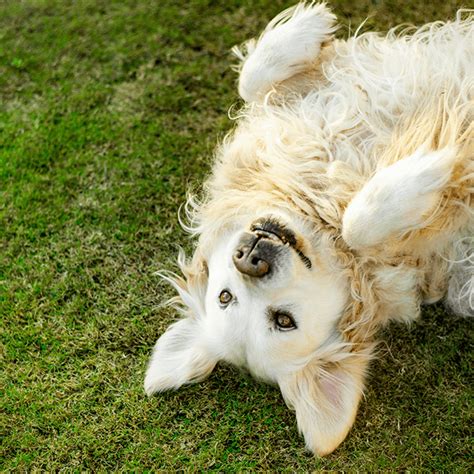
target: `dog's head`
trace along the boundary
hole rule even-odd
[[[278,382],[284,374],[291,373],[307,364],[315,349],[334,339],[335,325],[347,302],[347,284],[342,274],[337,273],[335,261],[322,241],[315,246],[290,222],[268,215],[251,222],[243,229],[230,231],[217,242],[207,262],[209,273],[204,303],[204,337],[208,337],[210,346],[218,358],[246,368],[257,377],[270,382]]]
[[[246,369],[259,379],[278,384],[287,403],[295,409],[299,426],[311,451],[322,455],[332,451],[343,440],[352,424],[362,391],[364,374],[368,358],[351,352],[351,345],[344,341],[336,326],[351,300],[347,275],[339,264],[329,239],[313,233],[301,219],[290,218],[279,213],[267,213],[259,218],[251,219],[243,227],[225,231],[203,256],[199,251],[190,265],[182,267],[187,280],[171,280],[186,307],[187,317],[172,325],[158,341],[146,376],[145,387],[148,394],[173,388],[202,379],[210,373],[217,362],[222,360]]]

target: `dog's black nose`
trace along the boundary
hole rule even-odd
[[[267,239],[264,239],[260,236],[246,233],[242,236],[233,256],[233,261],[236,268],[243,274],[259,278],[265,276],[270,272],[272,262],[277,251],[276,246],[278,245]]]

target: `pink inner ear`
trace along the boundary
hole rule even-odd
[[[336,370],[328,373],[323,373],[320,379],[320,388],[322,392],[330,404],[335,407],[342,409],[343,406],[342,393],[344,389],[343,383],[344,385],[343,375],[340,370]]]

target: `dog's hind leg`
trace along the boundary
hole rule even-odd
[[[241,47],[234,47],[233,52],[240,60],[239,94],[247,102],[255,102],[262,101],[268,92],[273,89],[286,88],[295,92],[304,92],[304,81],[285,83],[291,79],[300,76],[304,79],[312,76],[311,71],[315,70],[323,43],[329,40],[336,28],[334,24],[336,19],[324,3],[318,4],[308,4],[301,3],[296,6],[283,11],[270,22],[259,38],[250,40]]]

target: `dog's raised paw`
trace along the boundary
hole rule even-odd
[[[321,44],[329,38],[336,29],[334,25],[336,18],[329,10],[324,3],[307,5],[301,3],[296,6],[283,11],[270,22],[258,40],[251,40],[244,44],[242,48],[234,47],[233,52],[242,62],[239,83],[239,94],[246,102],[261,101],[274,85],[288,79],[297,74],[305,71],[318,56],[321,48]]]
[[[342,235],[345,241],[354,249],[366,248],[380,244],[387,239],[407,231],[422,227],[428,222],[438,203],[441,191],[449,180],[456,160],[457,147],[447,147],[440,150],[432,151],[428,150],[426,146],[422,146],[411,155],[389,166],[378,171],[374,175],[356,195],[349,205],[344,214]]]

